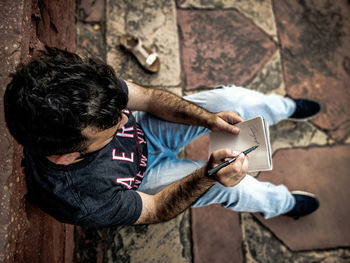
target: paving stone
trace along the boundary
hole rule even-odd
[[[105,60],[106,55],[105,52],[105,45],[104,40],[103,33],[99,24],[91,25],[93,24],[87,24],[79,22],[76,23],[77,33],[77,40],[79,44],[76,52],[80,55],[88,57],[96,57]]]
[[[251,215],[247,213],[241,213],[241,224],[243,239],[243,245],[245,253],[244,255],[244,259],[246,263],[255,262],[259,262],[263,263],[268,262],[284,262],[299,263],[312,262],[329,263],[333,262],[342,263],[350,262],[350,249],[348,248],[320,251],[308,251],[298,252],[292,251],[281,242],[265,227]]]
[[[176,20],[176,8],[174,2],[165,0],[159,1],[154,0],[150,1],[143,0],[141,1],[114,1],[108,0],[107,5],[106,23],[107,31],[107,63],[113,66],[119,76],[125,79],[131,79],[142,85],[151,86],[181,86],[180,69],[179,44]],[[159,72],[155,74],[149,73],[145,70],[141,66],[133,55],[120,46],[119,38],[125,33],[130,33],[140,38],[146,46],[148,46],[158,54],[161,61],[161,68]]]
[[[107,248],[106,262],[122,263],[127,262],[157,262],[161,263],[165,262],[182,263],[188,263],[192,262],[191,247],[189,210],[174,219],[165,223],[150,225],[123,227],[114,232],[114,242],[110,242],[109,248]]]
[[[330,2],[325,0],[319,1],[274,1],[275,14],[280,38],[285,81],[288,94],[293,97],[308,97],[320,101],[322,105],[322,113],[312,122],[325,130],[338,141],[344,141],[350,134],[350,90],[347,85],[350,81],[349,66],[350,51],[349,47],[350,39],[350,26],[349,5],[348,1],[334,1]]]
[[[111,262],[115,263],[136,262],[157,262],[161,263],[165,262],[176,263],[192,263],[190,219],[190,211],[189,209],[168,222],[158,224],[148,225],[128,226],[112,227],[99,230],[78,227],[76,232],[75,253],[75,258],[74,262]]]
[[[192,0],[177,0],[178,7],[183,8],[189,8],[212,9],[224,9],[235,8],[256,23],[258,26],[275,39],[277,39],[277,34],[271,1],[272,0],[267,0],[263,1],[259,0],[247,0],[243,1],[239,0],[216,0],[212,1]]]
[[[193,263],[209,263],[214,262],[227,263],[232,262],[233,258],[235,263],[243,262],[243,258],[241,248],[242,239],[238,213],[229,210],[217,205],[212,205],[207,207],[195,208],[192,209],[192,223],[193,255]]]
[[[93,23],[101,22],[104,18],[105,12],[105,1],[103,0],[79,0],[77,1],[78,7],[78,15],[80,20],[81,18],[81,21],[88,22],[95,22]]]
[[[259,180],[271,182],[275,184],[283,184],[293,191],[297,189],[315,193],[320,201],[320,209],[311,215],[296,220],[286,217],[279,217],[268,220],[265,220],[259,217],[260,221],[266,226],[285,244],[292,250],[303,250],[320,249],[350,246],[350,225],[347,220],[350,214],[350,207],[346,205],[350,200],[350,193],[347,188],[350,183],[349,171],[350,169],[350,145],[343,146],[323,147],[314,147],[307,149],[291,149],[278,151],[273,158],[274,164],[274,170],[270,172],[264,172],[259,175]]]
[[[286,95],[285,86],[283,78],[282,64],[279,50],[278,49],[274,55],[271,58],[264,66],[250,84],[246,86],[246,88],[254,90],[261,92],[265,94],[271,93],[278,94],[284,96]]]
[[[213,87],[219,84],[228,84],[245,85],[250,82],[274,53],[276,49],[274,42],[253,23],[248,19],[235,10],[214,11],[200,10],[178,10],[178,19],[182,36],[182,59],[186,90]]]
[[[274,153],[278,150],[281,149],[299,147],[319,146],[332,145],[334,142],[329,136],[310,123],[308,122],[296,122],[285,120],[273,126],[270,126],[270,136],[272,152]]]

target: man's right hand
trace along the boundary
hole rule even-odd
[[[233,186],[239,183],[244,177],[248,168],[248,162],[247,157],[242,156],[238,156],[237,160],[228,166],[219,171],[210,178],[207,175],[207,170],[213,168],[229,158],[236,156],[230,149],[225,149],[213,152],[206,166],[202,167],[186,177],[168,186],[153,196],[141,192],[137,192],[140,196],[142,200],[142,212],[135,224],[148,224],[161,222],[169,220],[173,218],[190,206],[211,187],[215,184],[216,181],[226,186]]]
[[[231,187],[239,183],[245,176],[248,170],[248,157],[243,154],[244,153],[239,154],[238,152],[234,152],[230,149],[224,149],[220,150],[214,151],[211,155],[207,165],[208,170],[213,168],[222,163],[228,159],[237,156],[237,159],[229,165],[221,169],[216,173],[211,178],[218,182],[227,187]]]

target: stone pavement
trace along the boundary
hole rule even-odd
[[[347,204],[350,200],[350,139],[350,88],[350,5],[349,1],[309,0],[302,1],[274,0],[215,0],[211,1],[189,0],[168,1],[164,0],[113,1],[109,0],[86,1],[80,0],[78,6],[78,53],[99,56],[114,67],[118,75],[125,79],[130,79],[144,86],[168,89],[180,95],[184,95],[212,88],[216,85],[232,83],[265,93],[275,93],[292,97],[305,97],[318,100],[322,105],[321,115],[309,122],[299,123],[284,121],[271,128],[274,167],[274,171],[256,174],[259,180],[284,184],[291,189],[301,189],[314,192],[320,198],[321,206],[317,213],[296,221],[281,217],[266,221],[257,215],[228,211],[218,206],[213,206],[188,210],[171,221],[156,225],[118,228],[95,231],[81,229],[77,230],[76,258],[77,262],[95,258],[97,262],[215,262],[350,262],[350,210]],[[134,57],[119,46],[119,37],[126,32],[135,34],[158,53],[162,63],[160,73],[150,74],[141,68]],[[204,136],[187,146],[184,153],[188,159],[207,159],[208,137]]]

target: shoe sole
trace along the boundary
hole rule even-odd
[[[314,197],[317,197],[313,194],[308,192],[296,190],[297,191],[293,191],[290,193],[295,194],[304,195],[308,196],[316,198]]]
[[[313,115],[302,119],[300,118],[288,118],[286,119],[292,121],[297,122],[304,122],[310,120],[314,118],[320,114],[320,112],[317,113]]]

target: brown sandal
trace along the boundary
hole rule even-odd
[[[160,61],[158,55],[150,49],[143,45],[140,39],[136,37],[129,34],[123,34],[125,35],[121,36],[120,43],[123,46],[134,55],[142,66],[147,70],[154,73],[159,71],[160,67]]]

